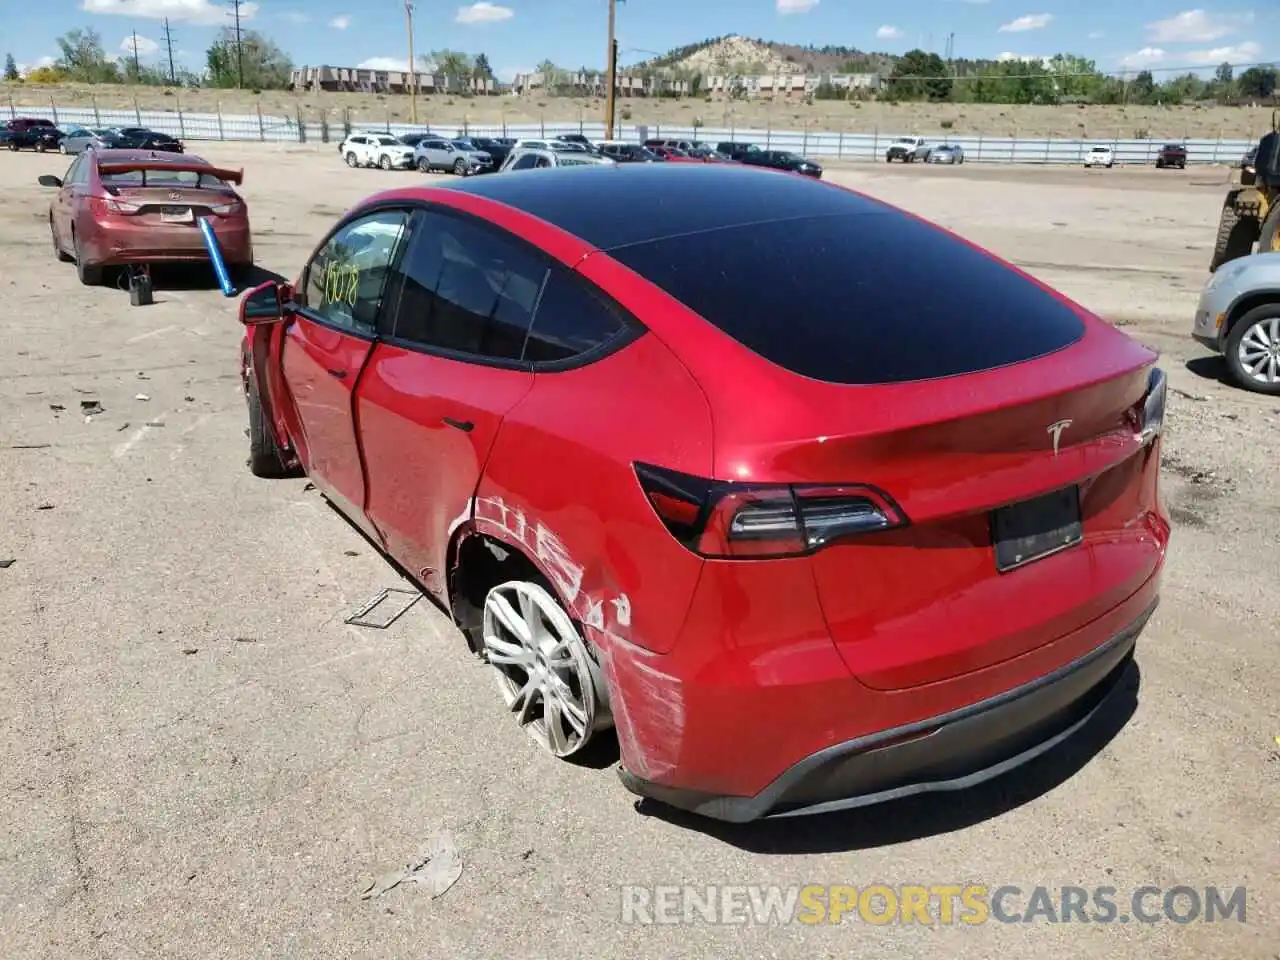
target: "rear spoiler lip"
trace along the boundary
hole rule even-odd
[[[235,170],[214,167],[209,165],[188,162],[184,163],[145,160],[141,161],[116,161],[100,162],[97,167],[99,173],[111,174],[138,171],[155,171],[188,172],[212,176],[239,185],[243,183],[243,169]]]

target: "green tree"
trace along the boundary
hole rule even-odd
[[[472,74],[473,66],[470,57],[464,53],[447,49],[443,49],[431,53],[426,61],[434,65],[434,71],[446,77],[450,90],[467,89],[467,80]]]
[[[1263,100],[1271,97],[1275,94],[1278,84],[1277,70],[1273,67],[1252,67],[1242,72],[1237,82],[1239,96],[1254,100]]]
[[[952,80],[948,78],[945,64],[937,54],[914,49],[903,55],[895,65],[889,79],[887,94],[894,99],[942,101],[951,97]]]
[[[243,72],[243,87],[255,90],[282,89],[288,86],[293,63],[278,45],[257,31],[242,29],[238,53],[234,28],[224,27],[218,38],[207,50],[206,59],[209,85],[220,88],[234,88],[240,86],[241,68]]]
[[[1154,102],[1156,89],[1152,73],[1148,70],[1139,72],[1129,84],[1125,98],[1129,103],[1140,104],[1149,104]]]
[[[73,29],[56,39],[61,53],[56,63],[56,68],[70,80],[87,83],[105,83],[118,82],[120,78],[117,62],[106,57],[100,35],[94,30]]]
[[[1051,75],[1056,92],[1060,100],[1084,100],[1093,101],[1099,97],[1105,85],[1106,77],[1098,71],[1095,61],[1087,58],[1071,54],[1061,53],[1054,56],[1048,63],[1047,70]]]
[[[494,73],[486,54],[480,53],[475,58],[472,67],[472,76],[479,79],[494,79]]]
[[[7,81],[15,81],[19,79],[19,74],[15,60],[12,54],[6,54],[4,69],[4,79]]]

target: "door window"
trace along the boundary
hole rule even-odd
[[[520,360],[533,311],[547,271],[546,263],[529,249],[469,219],[432,212],[422,214],[414,226],[412,240],[398,271],[402,288],[394,326],[394,337],[400,341],[492,359]]]
[[[86,173],[86,157],[83,153],[75,159],[72,163],[64,177],[64,185],[75,185],[85,182],[87,178]]]
[[[539,158],[533,154],[524,154],[518,158],[512,166],[514,170],[530,169],[535,167]]]
[[[333,235],[307,267],[302,306],[311,314],[338,327],[365,335],[373,335],[388,279],[397,253],[406,233],[408,214],[402,210],[386,210],[377,212],[350,222]]]
[[[592,350],[611,340],[625,329],[624,322],[617,312],[598,296],[591,292],[583,281],[560,269],[553,269],[543,290],[525,348],[523,359],[534,362],[553,362],[567,360]]]

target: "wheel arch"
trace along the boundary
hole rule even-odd
[[[1252,291],[1243,295],[1231,304],[1227,311],[1227,316],[1221,335],[1220,342],[1224,343],[1236,324],[1251,311],[1261,306],[1272,305],[1280,306],[1280,284],[1262,290]]]

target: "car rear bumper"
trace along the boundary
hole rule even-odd
[[[210,258],[200,229],[197,224],[154,225],[113,222],[96,224],[91,236],[85,235],[81,245],[88,261],[98,266],[121,266],[133,263],[161,263],[208,262]],[[224,261],[229,264],[248,264],[253,260],[251,234],[247,221],[210,217]]]
[[[790,765],[761,791],[751,796],[722,795],[648,781],[623,768],[618,772],[625,786],[636,794],[710,818],[742,823],[761,818],[827,812],[871,805],[919,793],[967,789],[1012,770],[1053,748],[1089,722],[1119,685],[1134,652],[1137,638],[1158,603],[1154,597],[1138,616],[1092,649],[1058,668],[1004,692],[960,708],[835,744],[813,753]]]

